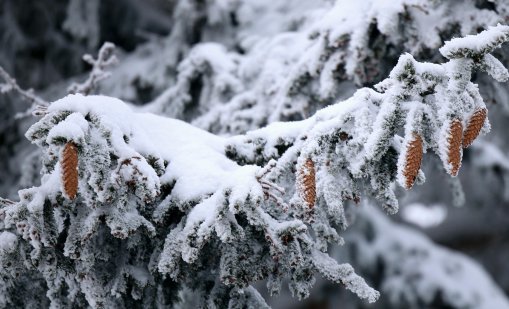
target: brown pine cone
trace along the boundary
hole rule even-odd
[[[482,108],[475,111],[472,116],[469,120],[465,131],[463,137],[463,148],[469,147],[478,136],[485,122],[487,115],[487,108]]]
[[[65,145],[60,162],[62,170],[62,181],[64,189],[64,193],[71,199],[74,199],[76,196],[78,188],[78,153],[77,148],[75,144],[70,142]]]
[[[412,133],[412,138],[407,145],[406,152],[403,174],[405,181],[405,188],[410,189],[413,185],[418,174],[420,168],[423,155],[423,147],[422,138],[416,132]]]
[[[452,119],[449,129],[449,134],[447,138],[447,153],[448,157],[447,158],[448,164],[451,164],[451,169],[448,171],[450,175],[455,176],[458,174],[461,163],[462,151],[463,129],[461,121],[458,119]]]
[[[315,165],[312,159],[308,158],[300,169],[298,177],[298,190],[301,197],[305,202],[309,209],[313,209],[316,199],[316,184]]]

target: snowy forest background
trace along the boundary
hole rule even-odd
[[[225,197],[216,197],[218,205],[238,197],[237,226],[203,225],[208,219],[192,222],[192,210],[215,197],[215,191],[207,192],[188,174],[227,165],[228,158],[243,166],[260,166],[256,180],[294,159],[296,165],[280,175],[277,181],[291,197],[300,167],[307,165],[300,153],[320,158],[312,146],[302,146],[290,160],[283,155],[299,145],[300,128],[268,126],[272,123],[334,117],[336,102],[362,99],[361,87],[372,88],[390,76],[389,81],[377,89],[391,89],[408,80],[404,60],[426,71],[418,62],[444,64],[447,60],[439,50],[448,40],[482,32],[498,24],[509,24],[509,1],[501,0],[297,0],[121,0],[82,0],[28,1],[0,0],[0,66],[7,72],[0,75],[0,180],[2,231],[0,238],[0,308],[88,307],[129,308],[263,307],[291,308],[509,308],[509,141],[509,89],[498,61],[471,73],[489,112],[491,131],[464,150],[458,178],[449,176],[440,156],[440,141],[432,141],[423,128],[425,154],[417,185],[407,191],[392,178],[367,190],[339,172],[339,186],[318,171],[316,183],[339,195],[318,192],[313,222],[306,210],[291,212],[295,202],[279,195],[279,188],[272,180],[260,186],[269,197],[263,214],[251,212],[251,202],[242,195],[254,186],[239,187],[235,181],[252,180],[243,174],[224,174]],[[160,120],[142,119],[112,98],[67,97],[68,93],[100,94],[126,101],[133,110],[179,119],[217,136],[228,145],[224,158],[212,159],[207,148],[217,138],[176,122],[167,125],[154,145],[138,148],[124,138],[127,147],[116,146],[114,138],[90,133],[96,126],[101,134],[111,127],[85,115],[87,110],[119,125],[140,119],[140,127]],[[64,143],[71,141],[77,145],[82,164],[91,168],[86,176],[81,173],[77,199],[54,192],[49,184]],[[127,181],[103,196],[93,184],[86,186],[82,179],[100,179],[98,158],[107,152],[112,173],[139,182],[132,189]],[[180,147],[188,139],[203,140],[207,147],[190,149],[189,160],[197,160],[180,168],[172,166],[157,146]],[[271,231],[271,224],[257,222],[268,216],[286,224],[273,229],[281,238],[281,261],[272,263],[277,245],[257,235],[257,224]],[[497,49],[486,47],[505,67],[509,67],[509,44]],[[350,263],[359,278],[332,264],[317,251],[325,251],[339,263]],[[113,157],[111,153],[141,155],[140,163],[132,164]],[[123,195],[128,198],[115,216],[105,210]],[[487,37],[467,45],[476,51],[492,44]],[[180,201],[175,201],[180,179],[189,182]],[[188,225],[214,230],[204,236],[186,229]],[[330,200],[343,199],[334,212],[323,211]],[[465,90],[480,104],[472,83]],[[217,220],[234,220],[218,210]],[[463,57],[477,60],[478,54],[465,52]],[[14,90],[10,76],[16,79],[21,91]],[[369,142],[369,134],[359,133],[359,140]],[[386,146],[383,151],[401,152],[398,147]],[[95,86],[86,82],[89,77],[100,79]],[[310,243],[322,249],[315,251],[304,246]],[[177,171],[165,179],[165,169]],[[251,248],[267,246],[263,254]],[[338,139],[357,139],[345,133]],[[443,93],[436,100],[452,100]],[[406,136],[404,128],[392,135]],[[48,107],[43,104],[66,98]],[[305,235],[303,224],[313,231]],[[337,221],[325,219],[333,213]],[[325,146],[339,143],[325,140]],[[104,60],[98,53],[102,46]]]

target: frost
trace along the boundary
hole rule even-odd
[[[361,298],[366,299],[371,303],[376,301],[381,294],[367,285],[365,281],[361,277],[354,273],[354,271],[350,264],[346,264],[338,265],[336,261],[327,255],[319,252],[314,252],[314,262],[320,272],[329,280],[344,283],[347,289],[351,290]]]
[[[73,141],[79,143],[84,141],[85,134],[88,130],[88,123],[85,119],[82,114],[75,113],[68,116],[65,121],[61,122],[50,130],[46,139],[46,144],[51,144],[58,141],[62,142],[62,140],[69,141]]]
[[[500,82],[504,82],[508,80],[509,78],[509,73],[508,71],[498,59],[489,54],[488,54],[484,56],[484,58],[485,70],[496,80]]]
[[[443,56],[450,59],[466,57],[473,58],[479,57],[490,53],[495,49],[499,47],[502,43],[506,41],[509,35],[509,26],[498,25],[494,27],[491,27],[487,30],[476,35],[470,35],[460,38],[456,38],[446,42],[444,46],[440,48],[440,51]]]
[[[18,240],[16,235],[10,232],[4,231],[0,233],[0,250],[3,254],[7,253],[11,253],[15,251],[17,248],[17,244]]]

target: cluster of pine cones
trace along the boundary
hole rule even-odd
[[[485,122],[487,115],[487,109],[483,108],[475,111],[469,120],[465,132],[459,119],[453,119],[450,123],[447,140],[447,164],[452,167],[447,171],[453,176],[457,176],[461,163],[461,148],[468,148],[479,134]],[[413,133],[412,137],[406,145],[406,154],[403,174],[405,178],[405,188],[408,189],[413,186],[421,165],[423,150],[423,145],[422,138],[417,133]]]

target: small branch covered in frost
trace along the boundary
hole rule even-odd
[[[0,83],[0,93],[7,93],[13,91],[19,94],[21,98],[28,102],[32,104],[30,108],[25,112],[16,116],[18,117],[23,117],[32,113],[37,116],[39,116],[44,113],[44,111],[49,104],[48,102],[38,96],[34,94],[33,89],[24,90],[17,84],[16,80],[12,77],[0,66],[0,76],[4,81],[6,83]]]
[[[277,161],[272,160],[267,163],[268,164],[257,173],[256,178],[260,184],[262,188],[264,193],[265,199],[270,199],[285,211],[287,211],[289,206],[288,205],[281,196],[284,196],[285,192],[285,189],[279,186],[275,183],[269,180],[267,180],[267,176],[273,171],[277,164]]]
[[[489,31],[484,31],[475,35],[470,35],[460,38],[455,38],[445,43],[444,46],[439,49],[440,53],[445,57],[449,59],[470,58],[479,59],[483,57],[483,56],[492,52],[497,48],[499,48],[502,43],[506,42],[509,38],[508,26],[502,26],[500,24],[494,27],[489,27]]]
[[[380,293],[368,285],[363,278],[356,274],[353,268],[350,264],[337,264],[337,262],[327,254],[317,250],[313,250],[313,262],[318,271],[327,279],[331,281],[344,284],[346,288],[357,294],[361,299],[366,299],[371,303],[375,302],[379,297]]]
[[[118,63],[118,60],[114,54],[115,46],[114,44],[109,42],[105,42],[99,51],[97,59],[94,59],[91,55],[87,54],[83,56],[83,60],[89,64],[92,65],[92,69],[87,80],[80,84],[74,83],[69,87],[68,92],[73,94],[80,93],[86,95],[90,94],[96,87],[99,82],[104,79],[108,78],[111,74],[110,72],[104,71],[109,67],[114,65]]]
[[[10,201],[12,200],[1,198],[0,196],[0,205],[5,206],[10,205],[12,205],[16,202]]]

